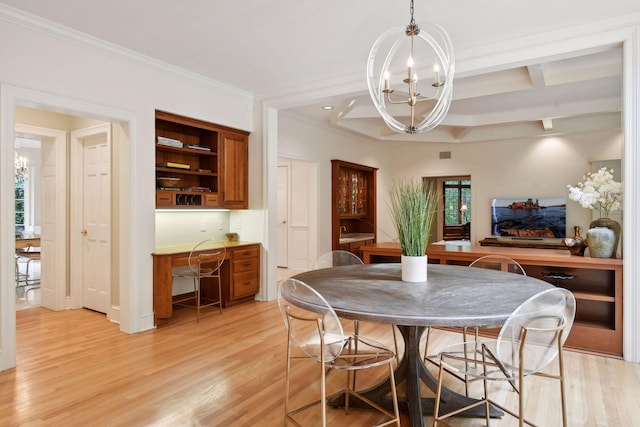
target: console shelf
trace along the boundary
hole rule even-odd
[[[426,250],[430,263],[461,265],[469,265],[473,260],[486,255],[502,255],[513,259],[522,265],[528,275],[572,291],[576,299],[576,316],[574,325],[566,343],[566,347],[578,350],[618,357],[623,357],[623,344],[622,340],[623,326],[622,308],[623,304],[623,259],[606,259],[576,256],[564,250],[477,246],[463,246],[443,244],[430,244]],[[364,262],[396,261],[400,254],[400,247],[395,243],[381,243],[362,248]]]

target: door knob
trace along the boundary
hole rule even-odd
[[[83,236],[87,236],[88,232],[86,229],[84,229],[80,232]]]

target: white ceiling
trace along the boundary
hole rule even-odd
[[[255,94],[256,99],[298,99],[288,106],[292,112],[349,131],[386,141],[468,142],[620,127],[621,89],[621,52],[619,48],[603,49],[597,52],[578,52],[549,62],[528,64],[487,74],[457,77],[454,81],[454,100],[445,121],[433,131],[418,135],[392,134],[378,117],[366,91],[365,69],[368,52],[378,35],[392,26],[405,26],[409,20],[409,0],[336,0],[314,1],[286,0],[252,0],[241,2],[214,0],[4,0],[0,2],[101,39]],[[489,44],[640,13],[640,0],[612,0],[605,5],[594,0],[539,0],[526,2],[509,0],[415,0],[415,22],[429,21],[442,25],[451,36],[455,50],[469,52]],[[333,105],[336,109],[328,112],[321,109],[321,105]]]

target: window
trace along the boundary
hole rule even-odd
[[[471,180],[446,180],[444,183],[444,225],[462,225],[471,221]]]
[[[25,216],[26,218],[25,203],[26,198],[25,195],[26,181],[15,179],[15,231],[16,235],[24,232],[25,228]]]

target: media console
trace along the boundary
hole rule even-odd
[[[460,265],[469,265],[473,260],[486,255],[502,255],[513,259],[522,265],[528,275],[572,291],[577,301],[576,320],[566,343],[566,347],[578,350],[618,357],[622,357],[623,345],[622,341],[623,323],[622,311],[623,285],[623,260],[594,258],[571,255],[568,250],[519,248],[515,247],[467,246],[445,244],[430,244],[427,249],[429,263]],[[362,248],[364,263],[385,262],[399,262],[401,251],[398,243],[384,242]]]

